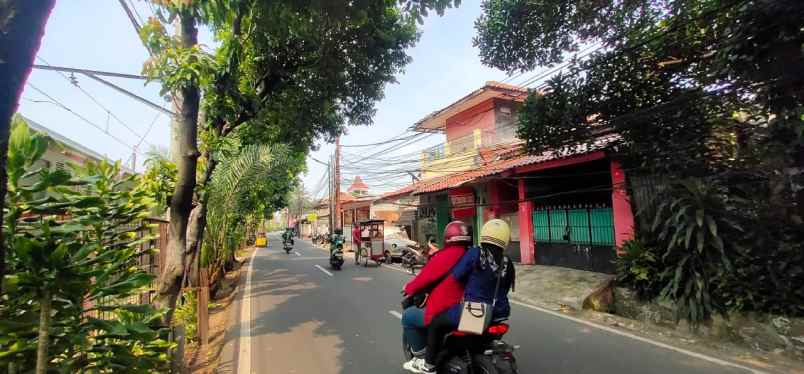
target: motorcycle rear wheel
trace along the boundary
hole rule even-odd
[[[476,355],[473,358],[473,368],[472,373],[477,374],[508,374],[499,371],[497,366],[494,361],[490,356],[482,355]]]

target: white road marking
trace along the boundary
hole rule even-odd
[[[319,265],[313,265],[317,268],[323,272],[331,277],[333,276],[333,274]]]
[[[667,344],[656,341],[643,337],[602,325],[570,316],[550,310],[528,304],[514,300],[509,300],[510,303],[565,319],[594,328],[656,346],[662,348],[720,365],[741,369],[756,374],[769,374],[766,372],[762,371],[732,362],[720,359]]]
[[[297,256],[303,256],[297,251],[292,252]]]
[[[384,264],[380,264],[381,266],[382,267],[387,268],[410,275],[410,272],[407,270],[400,268],[396,266]]]
[[[241,310],[240,349],[238,355],[238,374],[251,374],[251,300],[249,293],[251,289],[253,274],[252,270],[257,250],[254,250],[251,257],[247,271],[247,276],[245,286],[243,292],[243,296]]]
[[[392,310],[391,309],[388,313],[397,318],[401,320],[402,316],[402,314],[400,312]]]
[[[289,261],[297,261],[316,260],[329,260],[329,257],[296,257],[298,258],[294,258],[286,259]]]

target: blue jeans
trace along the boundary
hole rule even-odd
[[[418,356],[423,355],[427,346],[427,330],[424,321],[424,310],[414,306],[408,308],[403,311],[401,321],[403,328],[403,336],[405,340],[410,346],[413,353]]]

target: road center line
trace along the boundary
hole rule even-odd
[[[255,257],[259,249],[254,249],[249,264],[247,271],[245,287],[244,286],[241,308],[241,318],[240,341],[237,364],[238,369],[237,374],[251,374],[251,299],[250,295],[253,273],[252,271]]]
[[[744,370],[756,374],[769,374],[766,372],[762,371],[732,362],[720,359],[703,354],[691,351],[660,342],[609,327],[597,324],[592,322],[566,315],[550,310],[528,304],[514,300],[509,300],[509,302],[523,307],[573,321],[577,323],[618,335],[663,348],[706,361],[724,366],[732,367]]]
[[[325,269],[319,265],[313,265],[317,268],[323,272],[331,277],[333,276],[333,274]]]
[[[400,319],[402,318],[402,314],[400,312],[392,310],[391,310],[387,312],[396,318]]]

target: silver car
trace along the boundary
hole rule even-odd
[[[386,261],[391,262],[391,261],[401,259],[403,249],[407,247],[418,248],[418,244],[414,241],[409,239],[405,231],[399,230],[395,231],[386,231],[384,237]]]

